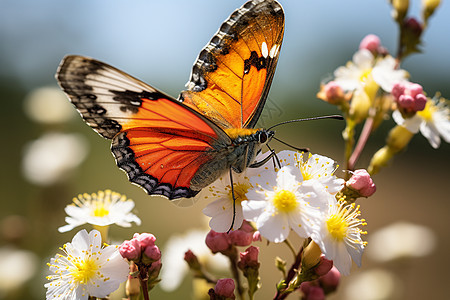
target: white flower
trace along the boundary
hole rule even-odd
[[[393,112],[393,118],[396,123],[403,126],[411,132],[416,134],[419,130],[426,139],[427,138],[432,147],[436,149],[440,146],[441,137],[448,143],[450,143],[450,110],[444,100],[433,100],[429,99],[423,111],[419,111],[411,118],[404,119],[399,111],[397,110]]]
[[[235,217],[232,230],[236,230],[240,228],[244,219],[243,216],[241,202],[247,199],[246,194],[249,189],[253,187],[249,179],[250,178],[257,175],[262,170],[267,170],[268,166],[264,165],[258,168],[248,168],[241,173],[233,173],[233,186],[235,202],[234,212],[233,209],[233,196],[231,186],[230,178],[228,173],[224,176],[221,177],[205,189],[205,191],[200,196],[206,199],[216,199],[210,203],[203,209],[203,213],[211,218],[209,224],[210,228],[217,232],[226,232],[230,229],[233,218],[233,214],[235,211]],[[269,154],[268,153],[258,155],[255,161],[260,161]]]
[[[35,184],[46,186],[65,180],[70,174],[85,158],[88,152],[88,145],[85,138],[81,135],[75,134],[47,133],[38,139],[28,144],[25,148],[22,167],[24,175],[29,181]]]
[[[334,174],[338,167],[335,161],[330,158],[321,155],[308,153],[308,157],[305,161],[303,153],[285,150],[277,154],[278,157],[282,165],[293,166],[300,169],[303,180],[303,184],[308,184],[316,181],[323,185],[323,186],[330,194],[335,194],[342,189],[345,182],[346,181],[335,176]]]
[[[71,103],[67,99],[67,98],[60,88],[53,87],[42,87],[34,90],[27,95],[24,101],[24,109],[26,114],[34,121],[45,124],[56,124],[66,122],[73,118],[77,115]]]
[[[88,299],[89,296],[100,298],[104,298],[119,287],[120,283],[124,282],[127,278],[129,271],[129,265],[121,256],[118,250],[118,246],[107,246],[103,248],[99,231],[93,230],[89,233],[84,229],[75,235],[71,243],[65,244],[63,248],[64,255],[58,254],[48,263],[52,275],[47,276],[47,279],[52,281],[44,285],[47,288],[46,299]]]
[[[126,196],[120,194],[109,190],[104,191],[99,191],[98,193],[78,195],[78,197],[73,199],[73,203],[65,207],[65,212],[69,215],[65,219],[68,224],[59,228],[59,232],[66,232],[76,227],[86,223],[99,226],[105,226],[113,224],[116,224],[123,227],[130,227],[132,221],[139,225],[141,224],[141,220],[135,215],[130,212],[134,207],[134,202],[130,199],[126,199]]]
[[[311,236],[312,240],[319,246],[326,258],[332,260],[337,269],[344,275],[348,275],[352,264],[351,261],[354,260],[359,267],[361,264],[361,257],[366,243],[361,240],[361,234],[366,234],[358,227],[366,224],[364,219],[357,219],[360,214],[358,205],[355,209],[354,204],[346,205],[345,202],[335,200],[334,196],[330,194],[328,211],[325,213],[319,227],[314,227],[315,229]]]
[[[349,91],[359,89],[370,83],[372,79],[384,90],[390,93],[395,82],[405,81],[409,74],[404,70],[400,69],[396,69],[396,62],[394,58],[389,55],[383,58],[378,58],[376,59],[370,51],[366,49],[361,49],[354,54],[352,62],[348,62],[346,66],[342,66],[336,69],[334,73],[335,78],[334,81],[340,85],[344,90]]]
[[[277,242],[285,241],[291,228],[301,237],[308,237],[311,232],[314,225],[314,221],[318,220],[320,216],[320,209],[326,209],[325,203],[316,194],[317,184],[303,185],[296,178],[302,178],[299,170],[290,166],[284,166],[276,173],[270,170],[250,179],[250,181],[256,188],[251,189],[247,194],[248,200],[242,202],[243,211],[245,219],[256,222],[256,226],[262,235],[270,241]],[[292,174],[297,172],[297,176]]]
[[[370,246],[367,250],[367,254],[374,260],[382,262],[390,262],[394,260],[404,260],[407,258],[415,258],[430,255],[435,249],[437,245],[437,238],[435,233],[429,228],[425,226],[406,222],[396,222],[378,230],[369,236],[369,242]]]
[[[205,238],[208,232],[209,231],[193,230],[182,236],[171,236],[164,247],[162,259],[161,281],[159,285],[161,288],[167,291],[173,291],[180,285],[184,277],[188,273],[189,269],[187,264],[184,260],[184,254],[189,250],[191,250],[205,267],[216,272],[222,272],[228,269],[229,264],[227,258],[222,255],[213,255],[205,243]]]
[[[40,262],[37,255],[30,251],[16,249],[10,246],[0,247],[0,298],[5,299],[4,296],[13,295],[19,289],[23,288],[27,281],[35,277]]]

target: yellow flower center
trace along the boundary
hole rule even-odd
[[[433,113],[437,110],[436,106],[433,105],[432,101],[427,101],[425,108],[421,111],[418,111],[417,114],[421,117],[427,122],[432,121],[433,117]]]
[[[234,191],[234,195],[236,202],[237,203],[241,203],[241,201],[248,200],[246,196],[246,192],[247,194],[249,187],[250,189],[250,184],[248,183],[234,183],[233,189]],[[233,197],[232,190],[230,187],[228,194],[229,199],[232,201],[233,201]]]
[[[109,209],[106,208],[104,204],[104,203],[97,201],[95,202],[93,202],[93,208],[91,212],[91,215],[97,217],[103,217],[108,215],[109,213]]]
[[[273,204],[276,209],[280,212],[285,212],[283,213],[291,212],[297,208],[298,204],[297,199],[294,193],[290,191],[284,190],[282,190],[275,193],[273,200]]]
[[[75,282],[82,284],[85,284],[93,279],[98,269],[98,266],[94,260],[90,258],[87,259],[75,262],[70,273]]]
[[[330,234],[335,240],[342,241],[346,236],[349,225],[345,218],[340,214],[334,214],[330,216],[326,222],[327,227],[328,231]]]

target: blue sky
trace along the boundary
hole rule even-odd
[[[174,95],[181,89],[188,78],[192,64],[198,53],[232,11],[243,4],[243,0],[194,0],[188,1],[174,0],[160,1],[138,0],[87,0],[67,1],[43,0],[37,1],[15,0],[3,0],[0,6],[0,58],[3,65],[0,74],[17,78],[28,87],[45,84],[54,84],[53,75],[60,60],[65,54],[81,54],[97,58],[120,68],[133,75]],[[396,49],[397,28],[390,16],[390,6],[387,1],[360,1],[356,0],[340,1],[331,0],[313,1],[280,0],[285,9],[286,19],[285,39],[272,90],[296,89],[300,92],[313,86],[316,90],[319,83],[338,66],[345,63],[357,48],[362,37],[369,33],[374,33],[380,36],[384,45],[394,53]],[[412,79],[419,82],[431,77],[450,78],[450,20],[450,4],[444,1],[424,35],[424,53],[407,58],[404,65],[411,73]],[[411,15],[419,16],[420,1],[412,1]],[[431,82],[427,89],[433,94],[438,87]]]

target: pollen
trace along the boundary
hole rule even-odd
[[[436,105],[435,107],[431,101],[427,101],[425,108],[421,111],[418,111],[417,114],[423,118],[426,122],[432,121],[433,117],[433,113],[437,110]]]
[[[240,203],[245,200],[248,200],[246,196],[246,194],[251,186],[249,183],[234,183],[233,188],[233,191],[231,188],[232,187],[228,187],[228,199],[229,197],[230,201],[233,201],[233,197],[232,190],[233,192],[234,190],[234,197],[236,201],[236,203]]]
[[[298,204],[297,199],[294,193],[290,191],[286,190],[277,191],[273,198],[273,204],[276,209],[280,212],[284,212],[285,213],[294,211],[297,208]]]
[[[326,222],[327,229],[330,235],[336,240],[341,241],[345,238],[347,234],[348,224],[344,217],[343,216],[339,214],[335,214],[330,216]]]
[[[103,202],[94,202],[92,208],[91,215],[97,217],[103,217],[108,215],[109,213],[109,211]]]
[[[74,263],[73,265],[74,266],[70,268],[70,273],[73,279],[77,282],[81,284],[85,284],[90,281],[92,281],[95,277],[96,271],[98,270],[98,266],[94,260],[90,259],[86,259],[84,260],[80,260]]]

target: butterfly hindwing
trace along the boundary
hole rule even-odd
[[[101,135],[112,140],[112,151],[118,166],[126,172],[130,181],[141,186],[150,194],[163,195],[171,199],[194,196],[202,186],[191,184],[204,166],[224,155],[226,148],[231,142],[229,138],[220,128],[191,108],[113,67],[93,59],[79,56],[68,56],[62,62],[57,75],[58,81],[86,122]]]
[[[263,108],[270,87],[277,63],[284,32],[284,15],[282,7],[278,2],[271,0],[254,0],[248,2],[234,12],[222,25],[218,31],[204,49],[200,53],[192,69],[190,80],[187,84],[188,90],[181,93],[180,97],[185,103],[194,107],[212,120],[223,129],[230,128],[254,128]]]

